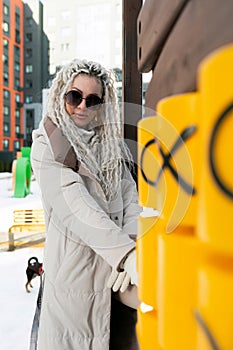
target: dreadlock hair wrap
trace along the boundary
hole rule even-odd
[[[133,162],[131,154],[121,135],[121,125],[119,108],[115,86],[115,78],[113,72],[104,68],[98,63],[91,61],[75,59],[69,64],[63,66],[54,79],[50,88],[47,103],[47,114],[56,126],[61,129],[62,133],[66,136],[73,148],[79,161],[91,172],[100,183],[105,194],[107,200],[112,200],[117,194],[124,169],[126,163],[131,164]],[[78,127],[71,119],[65,108],[65,94],[75,78],[78,74],[85,74],[91,77],[95,77],[102,85],[104,102],[100,109],[97,111],[96,120],[89,125],[87,130]]]

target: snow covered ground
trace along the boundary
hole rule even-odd
[[[33,209],[42,208],[42,205],[40,197],[40,191],[37,182],[34,180],[31,181],[31,185],[30,194],[23,198],[14,198],[13,195],[12,184],[12,180],[11,173],[0,173],[0,232],[8,232],[8,228],[12,225],[13,221],[13,210],[18,209]]]
[[[39,261],[43,262],[43,248],[32,248],[26,248],[18,249],[12,252],[4,251],[0,251],[0,350],[29,350],[29,345],[30,331],[36,305],[36,301],[39,287],[39,277],[35,278],[32,283],[34,287],[30,293],[26,293],[25,287],[26,279],[26,271],[28,259],[33,256],[37,256]],[[10,173],[0,173],[0,235],[2,240],[7,237],[6,233],[13,222],[13,210],[19,209],[42,208],[39,189],[36,181],[32,181],[31,188],[31,192],[26,198],[14,198],[12,188],[12,179]]]
[[[26,277],[26,269],[28,259],[33,256],[37,256],[39,261],[43,261],[43,248],[25,248],[16,250],[13,252],[0,252],[0,279],[1,283],[0,294],[0,350],[29,350],[29,343],[31,326],[36,306],[36,303],[40,280],[38,276],[32,281],[33,289],[31,289],[31,293],[27,293],[25,289]]]

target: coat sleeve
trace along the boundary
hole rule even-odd
[[[42,135],[33,140],[31,152],[31,163],[35,177],[39,184],[43,202],[47,202],[52,209],[53,214],[52,219],[57,221],[57,227],[59,224],[66,229],[64,233],[71,239],[80,243],[80,240],[91,248],[113,267],[118,268],[120,262],[128,252],[135,247],[135,243],[123,230],[114,223],[88,192],[80,175],[62,164],[54,160],[53,154],[47,141]]]
[[[136,237],[138,229],[138,217],[142,210],[142,208],[138,203],[138,194],[135,181],[134,180],[128,168],[125,171],[122,183],[122,194],[124,206],[123,217],[123,232],[126,233],[132,237]]]

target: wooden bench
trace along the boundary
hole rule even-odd
[[[9,228],[8,232],[9,244],[9,251],[14,250],[16,246],[20,247],[28,245],[33,242],[34,243],[39,243],[44,241],[46,229],[45,224],[44,213],[43,209],[28,209],[24,210],[15,210],[13,213],[13,225]],[[16,239],[14,238],[17,233],[18,238]],[[33,232],[33,235],[29,234]],[[25,237],[25,232],[27,234]]]

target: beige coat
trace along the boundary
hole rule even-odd
[[[44,254],[45,281],[39,331],[38,350],[109,350],[111,292],[106,286],[112,267],[118,268],[119,264],[125,255],[135,247],[135,242],[128,236],[137,234],[137,217],[141,210],[137,202],[137,193],[134,181],[128,171],[124,174],[121,186],[121,190],[116,200],[108,205],[100,185],[95,179],[76,159],[75,154],[68,141],[50,119],[45,118],[38,129],[33,134],[33,143],[31,153],[31,162],[34,174],[40,186],[47,227],[46,244]]]

